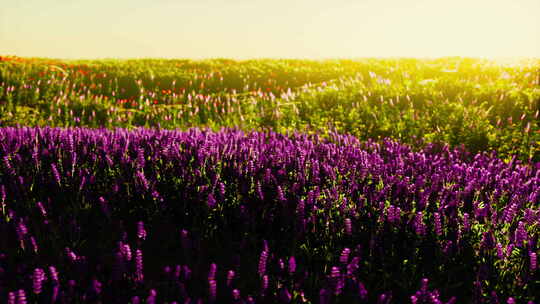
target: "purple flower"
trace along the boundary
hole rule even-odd
[[[27,301],[25,291],[23,289],[19,289],[17,293],[17,304],[27,304]]]
[[[125,244],[121,247],[121,251],[123,255],[126,260],[127,261],[131,261],[132,257],[132,252],[130,247],[129,244]]]
[[[289,274],[294,274],[296,270],[296,261],[293,255],[289,259],[288,264],[288,268]]]
[[[349,255],[351,251],[349,248],[344,248],[341,253],[339,259],[340,263],[345,264],[347,264],[349,259]]]
[[[505,209],[504,214],[504,219],[506,223],[511,223],[515,217],[517,212],[517,209],[518,207],[516,203],[512,203]]]
[[[530,261],[529,268],[531,272],[535,272],[537,268],[537,256],[536,252],[529,251],[529,259]]]
[[[144,278],[143,271],[143,258],[142,251],[139,249],[136,250],[135,263],[135,268],[136,266],[135,275],[135,281],[142,282]]]
[[[496,247],[497,253],[497,257],[501,260],[503,260],[505,258],[503,248],[501,243],[497,243]]]
[[[524,242],[527,242],[528,240],[528,235],[526,230],[522,221],[519,221],[518,226],[515,232],[515,243],[517,247],[522,247],[524,246]]]
[[[435,231],[438,236],[442,235],[442,228],[441,217],[439,213],[437,212],[435,212],[434,215],[434,219]]]
[[[95,279],[92,280],[91,290],[94,294],[98,295],[101,294],[102,288],[102,283]]]
[[[60,187],[61,184],[61,178],[58,170],[55,164],[53,163],[51,163],[51,170],[54,178],[56,182]]]
[[[141,240],[145,240],[147,235],[147,233],[144,227],[144,223],[143,221],[139,221],[137,224],[137,237]]]
[[[463,225],[463,230],[465,231],[469,231],[470,229],[469,214],[467,213],[463,213],[463,219],[462,217]]]
[[[137,175],[138,180],[140,184],[141,185],[142,185],[144,191],[148,191],[149,189],[149,183],[144,174],[142,171],[137,171],[136,175]]]
[[[359,267],[360,258],[358,257],[353,257],[353,258],[349,264],[347,266],[347,276],[351,276],[355,274],[354,273]]]
[[[286,200],[284,193],[281,186],[279,184],[277,187],[277,192],[278,200],[281,202],[285,202]]]
[[[137,151],[136,166],[139,168],[144,168],[145,164],[145,160],[144,149],[140,148],[138,148]]]
[[[149,296],[147,298],[146,303],[149,304],[154,304],[156,303],[157,291],[155,289],[151,289],[149,292]]]
[[[47,215],[47,213],[42,203],[43,202],[37,202],[36,204],[38,207],[43,217],[46,217]]]
[[[40,294],[42,291],[42,283],[45,279],[45,272],[40,268],[36,268],[34,271],[32,279],[33,285],[33,292],[36,294]]]
[[[330,278],[334,292],[335,295],[339,295],[341,292],[344,285],[343,279],[340,272],[339,268],[335,266],[334,265],[331,269]]]
[[[66,247],[65,250],[67,256],[70,261],[73,262],[77,261],[79,257],[68,247]]]
[[[215,277],[217,270],[217,265],[214,263],[213,262],[210,266],[208,277],[209,281],[211,278],[212,280],[216,278]]]
[[[55,267],[53,266],[49,266],[50,277],[53,282],[57,284],[59,283],[58,274],[58,273]]]
[[[210,209],[211,209],[215,208],[217,204],[215,199],[212,193],[211,192],[208,196],[207,200],[207,204]]]
[[[262,278],[261,287],[261,294],[263,297],[265,293],[268,288],[269,284],[269,279],[268,275],[264,275]]]
[[[266,270],[266,265],[268,256],[268,252],[266,251],[262,251],[260,255],[258,267],[258,272],[261,277],[265,274]]]
[[[233,300],[236,300],[234,301],[240,300],[241,295],[239,290],[237,289],[233,289],[232,292],[232,296]]]
[[[233,270],[229,270],[227,273],[226,286],[230,287],[232,284],[232,282],[235,276],[235,272]]]
[[[209,297],[211,301],[215,301],[216,300],[217,290],[217,285],[216,281],[212,278],[210,278],[208,279],[209,287]]]
[[[346,235],[351,236],[352,234],[352,223],[350,218],[345,218],[344,222],[345,230]]]
[[[12,165],[11,165],[9,156],[4,156],[3,159],[4,165],[8,172],[11,176],[15,176],[17,175],[15,170]]]
[[[35,238],[33,237],[35,236],[31,236],[30,238],[30,242],[32,246],[32,248],[35,254],[36,253],[38,252],[38,246]]]
[[[22,219],[20,219],[19,222],[16,227],[16,232],[19,240],[22,241],[27,234],[28,234],[28,230]]]
[[[7,304],[16,304],[16,294],[14,292],[10,292],[9,291],[8,296]]]
[[[421,236],[426,234],[426,227],[423,221],[423,215],[421,211],[418,211],[415,217],[414,224],[414,228],[417,235]]]

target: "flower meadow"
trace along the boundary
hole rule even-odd
[[[538,268],[540,217],[540,164],[514,156],[504,161],[494,152],[472,153],[464,148],[429,142],[417,148],[394,140],[363,140],[351,135],[330,132],[325,136],[300,132],[249,131],[236,128],[173,130],[158,128],[88,128],[20,127],[0,127],[0,302],[13,304],[34,303],[317,303],[540,303],[540,272]]]
[[[371,59],[314,61],[310,60],[276,60],[266,59],[239,61],[223,59],[201,60],[56,60],[39,58],[0,57],[0,126],[37,126],[111,128],[161,127],[166,129],[202,127],[217,131],[222,127],[263,130],[270,129],[280,133],[298,132],[326,134],[330,131],[353,135],[362,140],[381,140],[388,137],[416,147],[420,142],[449,144],[453,148],[463,145],[471,153],[496,150],[499,157],[509,161],[514,156],[525,161],[540,162],[540,61],[536,59],[513,64],[499,64],[490,61],[466,58],[414,59]]]

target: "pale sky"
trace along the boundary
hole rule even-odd
[[[501,57],[540,57],[540,0],[0,0],[0,55],[64,58],[198,58],[221,57],[242,59],[251,58],[341,58],[368,57],[425,57],[462,56],[496,58]]]

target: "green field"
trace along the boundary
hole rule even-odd
[[[462,145],[471,152],[496,150],[501,158],[510,158],[514,155],[524,160],[540,161],[540,85],[540,60],[529,60],[510,65],[480,59],[448,58],[430,60],[408,59],[374,59],[311,61],[305,60],[260,60],[238,61],[223,59],[197,61],[189,60],[81,60],[75,61],[5,57],[0,62],[0,124],[6,126],[14,125],[71,127],[75,126],[132,128],[136,126],[170,128],[208,127],[216,130],[222,127],[237,127],[248,130],[270,128],[278,132],[299,131],[324,134],[330,131],[355,135],[361,139],[380,139],[388,137],[415,145],[425,142],[443,142],[455,147]]]

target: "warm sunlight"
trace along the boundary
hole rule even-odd
[[[0,10],[0,54],[7,55],[67,58],[134,57],[191,58],[224,57],[233,58],[288,57],[297,58],[363,57],[386,57],[390,56],[411,57],[468,56],[477,57],[540,57],[540,0],[407,0],[339,0],[333,1],[311,0],[230,0],[157,0],[153,1],[127,0],[114,1],[10,0]]]

